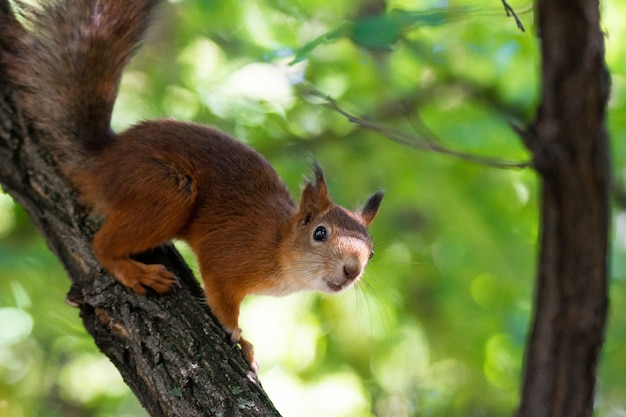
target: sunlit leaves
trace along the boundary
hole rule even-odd
[[[462,9],[437,8],[424,11],[410,11],[399,9],[394,9],[387,13],[359,18],[355,21],[347,22],[315,39],[296,51],[293,63],[303,60],[317,47],[344,37],[351,39],[355,44],[368,49],[390,51],[401,38],[406,31],[415,28],[434,26],[439,26],[456,19],[462,18],[467,12]]]

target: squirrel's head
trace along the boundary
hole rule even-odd
[[[296,218],[295,231],[291,245],[284,253],[288,254],[282,265],[289,276],[293,291],[306,289],[329,293],[335,293],[350,287],[360,279],[364,269],[373,255],[373,243],[367,228],[377,214],[384,192],[375,193],[368,198],[363,207],[355,211],[350,211],[333,203],[329,196],[322,169],[319,165],[314,165],[315,180],[306,182],[303,189]]]

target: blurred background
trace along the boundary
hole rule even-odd
[[[143,48],[126,72],[113,118],[116,131],[143,119],[170,117],[215,125],[257,149],[275,166],[297,199],[302,178],[311,174],[312,157],[323,165],[332,196],[341,205],[358,206],[372,191],[387,190],[381,209],[371,228],[377,251],[361,284],[338,297],[306,293],[283,298],[251,297],[245,303],[240,324],[257,349],[261,382],[285,417],[510,416],[517,405],[525,341],[530,319],[538,233],[538,180],[531,170],[489,168],[406,146],[359,128],[306,92],[310,85],[335,99],[346,110],[427,143],[431,140],[453,149],[509,161],[526,161],[530,156],[507,124],[531,122],[539,97],[539,50],[531,2],[510,1],[527,31],[521,32],[497,0],[398,0],[394,1],[316,0],[203,1],[185,0],[166,2]],[[0,416],[97,417],[146,415],[107,358],[100,354],[78,318],[77,310],[63,303],[70,281],[21,208],[0,192]],[[616,0],[601,1],[608,62],[614,81],[609,113],[615,183],[610,316],[599,372],[596,416],[626,416],[626,88],[624,76],[626,65],[626,3]],[[194,261],[184,244],[179,248]]]

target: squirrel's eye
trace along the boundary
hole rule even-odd
[[[325,241],[327,238],[327,231],[325,227],[323,226],[318,226],[315,230],[313,234],[313,239],[317,241]]]
[[[371,250],[370,254],[369,255],[369,259],[373,259],[372,258],[374,255],[374,250]]]

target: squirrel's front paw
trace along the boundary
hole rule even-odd
[[[255,374],[258,372],[259,367],[254,354],[254,348],[252,344],[241,336],[242,332],[241,328],[235,328],[231,333],[231,341],[234,345],[239,344],[241,347],[241,351],[245,359],[253,370]]]

